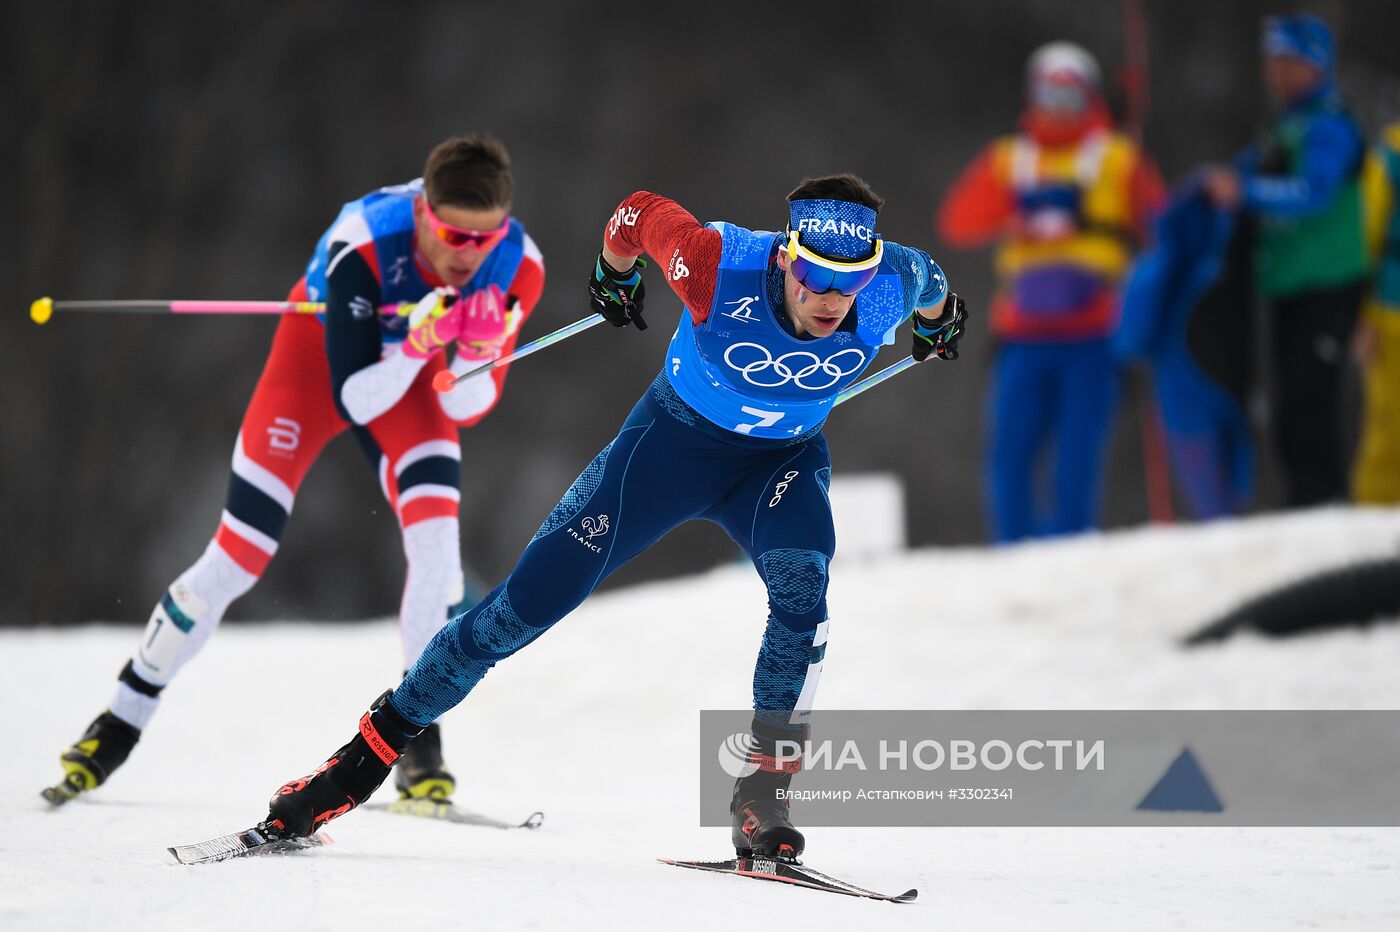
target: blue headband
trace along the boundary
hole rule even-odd
[[[1261,47],[1265,54],[1292,56],[1306,61],[1328,76],[1332,73],[1335,63],[1335,42],[1330,29],[1321,18],[1307,15],[1269,17],[1265,19]]]
[[[828,199],[804,199],[791,201],[789,209],[789,229],[798,232],[800,244],[830,258],[863,259],[870,257],[874,250],[876,214],[874,210],[853,202]]]

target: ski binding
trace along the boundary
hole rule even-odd
[[[281,839],[265,834],[262,824],[243,831],[184,846],[175,846],[166,848],[180,864],[196,864],[213,863],[243,856],[281,854],[324,846],[334,843],[330,837],[320,833],[304,837]]]
[[[914,901],[918,893],[917,889],[910,889],[901,894],[885,894],[866,889],[829,876],[804,866],[796,860],[742,856],[721,861],[702,861],[659,858],[660,863],[691,869],[729,874],[742,877],[787,883],[808,888],[846,895],[897,903],[906,903]]]
[[[404,798],[388,803],[370,803],[360,807],[367,810],[445,821],[460,824],[506,829],[520,828],[537,829],[543,821],[544,814],[538,811],[531,813],[524,821],[517,823],[505,821],[460,807],[448,801],[434,798]]]

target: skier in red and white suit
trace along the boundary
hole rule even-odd
[[[125,759],[157,707],[161,691],[209,639],[230,603],[253,587],[276,552],[298,488],[327,441],[349,428],[367,454],[401,527],[408,568],[400,614],[405,663],[410,667],[464,598],[458,518],[461,458],[457,429],[473,425],[493,407],[502,389],[507,366],[439,395],[431,386],[432,377],[447,365],[445,349],[456,344],[451,369],[459,374],[513,350],[519,327],[540,298],[544,279],[543,256],[518,221],[509,215],[512,187],[509,155],[493,138],[451,138],[431,151],[422,179],[377,191],[346,205],[323,237],[290,300],[326,302],[324,316],[284,315],[235,443],[227,503],[206,552],[164,592],[107,708],[60,760],[68,776],[46,796],[57,803],[103,783]],[[435,728],[399,770],[399,788],[406,795],[447,798],[454,788]],[[411,316],[380,312],[382,307],[417,303]]]

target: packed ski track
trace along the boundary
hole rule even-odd
[[[264,815],[266,798],[283,780],[309,772],[352,733],[359,715],[402,669],[393,622],[229,624],[173,686],[129,762],[101,789],[52,812],[37,794],[61,776],[56,757],[101,707],[140,630],[131,624],[9,630],[0,635],[8,759],[0,778],[0,929],[309,929],[388,928],[713,930],[717,928],[882,929],[1400,929],[1400,829],[808,829],[808,865],[883,893],[919,888],[916,904],[891,904],[663,866],[655,858],[729,858],[728,830],[697,827],[697,710],[745,707],[765,613],[763,587],[750,569],[737,564],[705,574],[598,595],[538,642],[490,673],[473,696],[444,719],[444,747],[464,805],[509,821],[545,811],[538,831],[502,831],[369,811],[352,813],[330,826],[334,845],[300,853],[181,867],[165,850],[248,827]],[[1187,653],[1177,639],[1257,590],[1350,559],[1394,553],[1400,543],[1400,513],[1326,510],[1202,526],[1140,529],[1005,549],[926,549],[876,563],[836,562],[831,590],[831,640],[818,701],[822,708],[1400,708],[1400,627],[1389,625],[1274,641],[1248,635]]]

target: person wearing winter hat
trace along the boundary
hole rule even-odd
[[[1300,507],[1344,499],[1347,493],[1346,455],[1341,429],[1343,375],[1349,340],[1358,317],[1368,265],[1362,230],[1360,177],[1365,151],[1365,137],[1343,103],[1335,82],[1336,44],[1328,25],[1316,16],[1267,17],[1262,32],[1264,83],[1278,114],[1261,142],[1238,155],[1231,166],[1207,166],[1200,176],[1210,199],[1219,207],[1242,212],[1255,223],[1254,286],[1271,310],[1274,382],[1271,408],[1276,444],[1284,472],[1288,505]]]
[[[937,215],[938,234],[953,247],[976,248],[997,242],[996,268],[1000,284],[991,309],[991,329],[999,341],[988,408],[987,497],[992,535],[999,542],[1088,530],[1096,525],[1104,455],[1119,392],[1119,375],[1108,346],[1117,315],[1117,287],[1165,192],[1157,169],[1132,139],[1114,130],[1094,57],[1073,42],[1052,42],[1035,51],[1027,67],[1027,103],[1019,133],[994,140],[975,159],[951,187]],[[1038,502],[1034,493],[1036,469],[1053,448],[1053,501]]]

